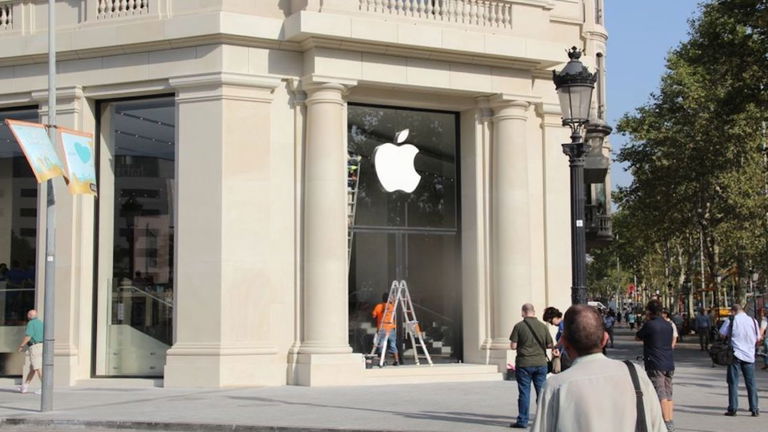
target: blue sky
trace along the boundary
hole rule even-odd
[[[658,89],[659,80],[664,71],[665,59],[668,52],[688,37],[688,19],[695,15],[700,0],[607,0],[605,5],[606,11],[606,23],[609,36],[606,58],[607,80],[607,109],[609,125],[615,126],[618,119],[647,102],[651,93]],[[615,162],[612,167],[613,188],[631,183],[631,175]],[[621,148],[626,139],[615,133],[611,138],[614,154]]]

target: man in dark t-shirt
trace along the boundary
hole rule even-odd
[[[515,374],[518,387],[518,416],[515,423],[509,426],[516,428],[527,428],[529,417],[530,385],[532,381],[536,391],[537,398],[545,381],[548,371],[546,349],[553,346],[551,335],[545,324],[535,317],[535,311],[532,304],[526,303],[522,308],[523,321],[515,325],[510,336],[510,348],[517,351],[515,363]]]
[[[673,418],[672,379],[674,373],[673,344],[673,331],[672,324],[661,317],[662,305],[658,300],[650,300],[647,306],[648,319],[636,334],[637,339],[643,341],[643,353],[645,369],[655,388],[659,398],[662,410],[662,415],[669,430],[674,430]]]

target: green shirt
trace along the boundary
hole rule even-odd
[[[43,322],[35,317],[27,323],[25,335],[31,337],[30,342],[34,344],[43,342]]]
[[[545,324],[534,317],[526,317],[524,320],[515,325],[510,336],[510,341],[517,344],[516,367],[534,367],[547,365],[547,359],[544,348],[533,336],[526,322],[528,323],[545,346],[553,346],[552,338]]]

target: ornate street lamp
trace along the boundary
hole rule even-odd
[[[571,295],[573,304],[587,304],[586,271],[586,257],[585,224],[585,200],[584,171],[585,157],[589,150],[589,145],[582,139],[582,130],[589,121],[589,117],[592,95],[597,79],[597,73],[591,73],[580,61],[582,51],[573,46],[568,52],[570,60],[561,72],[553,71],[553,79],[559,97],[563,119],[563,126],[569,126],[571,130],[571,143],[562,144],[564,153],[569,157],[570,169],[571,221],[572,253],[572,280]]]

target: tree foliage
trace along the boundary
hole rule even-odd
[[[736,290],[744,296],[743,281],[748,266],[764,273],[768,268],[766,177],[765,124],[768,105],[768,6],[766,0],[711,0],[700,5],[697,16],[690,21],[689,39],[671,51],[657,92],[650,96],[649,102],[623,117],[617,125],[618,131],[629,138],[628,143],[618,154],[618,160],[627,164],[635,179],[630,185],[619,189],[615,197],[620,209],[615,218],[614,231],[619,239],[607,249],[596,254],[590,270],[596,290],[605,259],[623,262],[647,289],[677,295],[683,290],[684,281],[699,278],[700,253],[703,249],[704,279],[694,283],[717,289],[715,274],[730,274]]]

